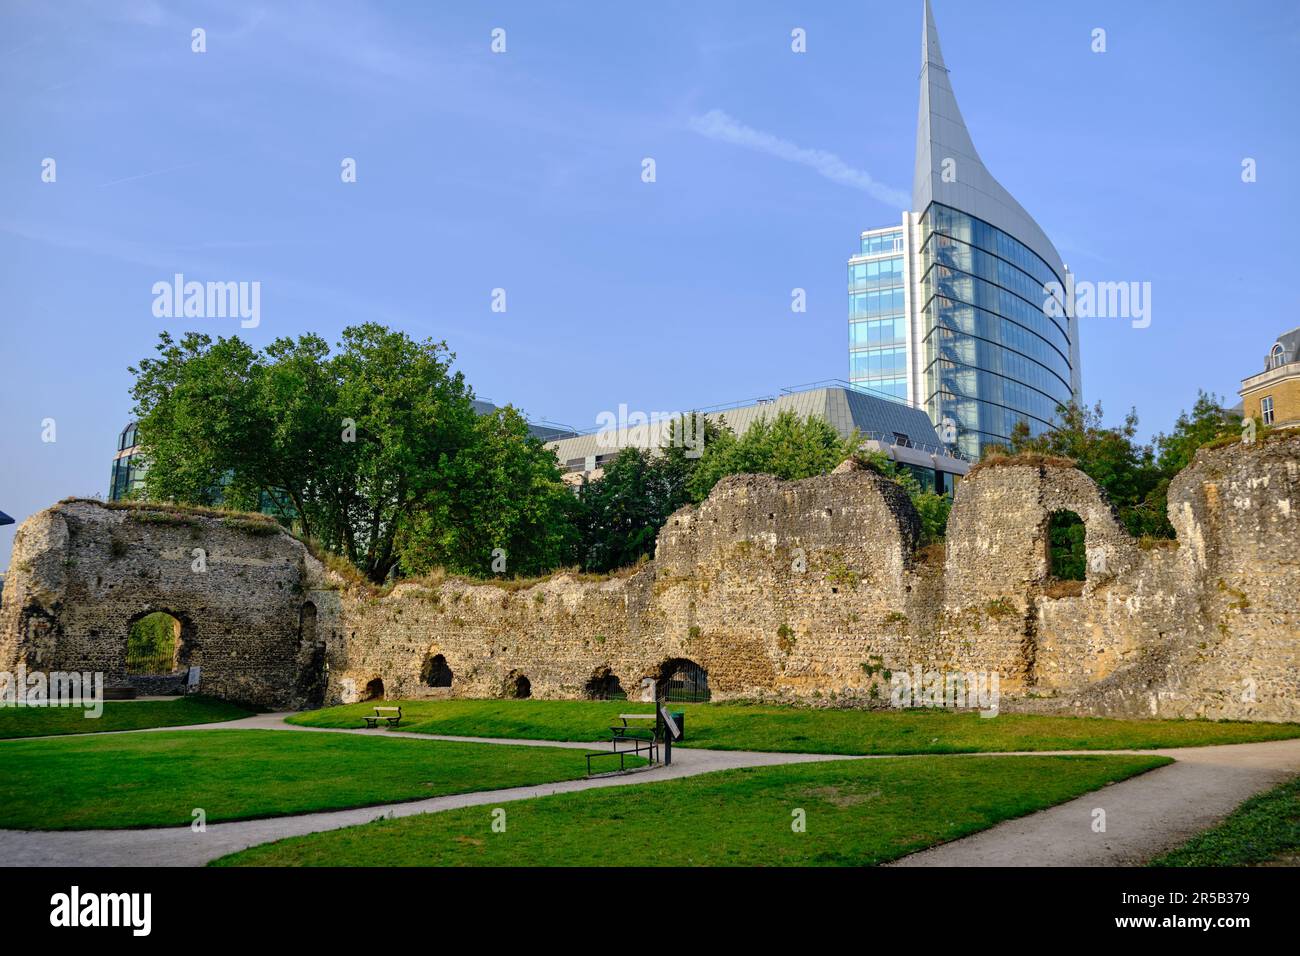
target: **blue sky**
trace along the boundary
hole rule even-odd
[[[310,330],[334,340],[345,325],[372,319],[448,342],[478,395],[540,417],[589,428],[603,409],[673,410],[750,398],[790,385],[847,376],[845,264],[862,229],[898,221],[914,165],[921,2],[427,3],[5,2],[0,13],[0,261],[5,367],[0,377],[0,508],[21,520],[65,495],[105,494],[116,434],[130,415],[128,366],[152,351],[159,329],[240,335],[257,345]],[[1166,428],[1202,387],[1232,396],[1278,333],[1297,324],[1294,272],[1300,9],[1290,2],[935,0],[935,13],[955,91],[985,164],[1041,224],[1082,280],[1152,282],[1152,326],[1140,330],[1119,319],[1082,320],[1083,391],[1115,420],[1136,404],[1146,433]],[[157,320],[150,287],[179,271],[189,279],[261,282],[261,325],[242,331],[235,319]],[[792,288],[807,289],[807,313],[790,312]],[[358,182],[340,182],[342,158],[356,158]],[[790,31],[806,29],[808,53],[791,53]],[[207,53],[191,53],[192,28],[207,30]],[[1242,158],[1257,160],[1258,182],[1241,182]],[[0,530],[0,568],[7,565],[13,528]],[[1107,53],[1090,51],[1093,28],[1107,30]],[[657,182],[641,182],[642,158],[656,160]],[[490,32],[506,30],[506,53],[492,54]],[[40,181],[44,158],[56,159],[57,182]],[[505,314],[489,309],[496,287],[508,294]],[[41,441],[45,418],[55,419],[57,441]]]

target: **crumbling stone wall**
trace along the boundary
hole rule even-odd
[[[316,653],[314,647],[302,646],[299,622],[312,597],[307,579],[321,579],[321,569],[302,544],[270,523],[236,516],[212,517],[175,510],[112,509],[93,501],[75,500],[58,504],[25,521],[16,536],[0,614],[0,669],[14,671],[21,662],[30,670],[103,671],[107,687],[137,684],[142,693],[176,689],[182,680],[135,679],[126,673],[127,637],[135,620],[161,610],[180,620],[179,672],[199,666],[202,692],[266,707],[303,706],[312,685],[302,674]]]
[[[789,483],[754,475],[727,477],[701,506],[676,512],[660,534],[655,560],[612,578],[563,574],[527,585],[442,578],[401,584],[384,593],[346,584],[285,534],[260,535],[197,517],[198,529],[169,528],[87,503],[57,506],[23,525],[0,611],[0,660],[120,665],[126,628],[135,615],[160,607],[180,616],[204,668],[204,690],[284,706],[386,697],[505,696],[517,677],[526,677],[535,698],[581,698],[592,680],[613,674],[629,692],[679,659],[705,667],[714,699],[790,700],[823,705],[887,706],[891,673],[904,670],[998,673],[1005,708],[1062,713],[1300,719],[1298,507],[1300,499],[1300,435],[1263,444],[1202,451],[1170,487],[1170,512],[1179,540],[1147,546],[1128,537],[1097,487],[1079,471],[1049,460],[1012,460],[976,469],[958,488],[943,556],[917,548],[919,521],[902,489],[877,474],[846,463],[832,475]],[[1084,520],[1088,578],[1073,592],[1051,579],[1047,541],[1048,518],[1062,509]],[[188,570],[192,535],[213,544],[207,577]],[[449,686],[429,686],[436,655],[453,674]],[[127,535],[126,557],[113,554],[112,535]]]

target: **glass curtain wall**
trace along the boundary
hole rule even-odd
[[[1065,283],[1042,259],[1007,233],[955,209],[934,202],[921,219],[921,309],[924,315],[922,392],[924,404],[936,424],[948,417],[958,426],[958,445],[967,456],[978,457],[984,444],[1006,444],[1016,423],[1026,421],[1033,436],[1050,429],[1059,407],[1071,400],[1068,326],[1064,308],[1045,309],[1048,283]]]
[[[873,391],[907,400],[906,355],[907,322],[905,317],[903,235],[901,228],[862,236],[859,254],[851,259],[848,266],[849,282],[850,380]]]

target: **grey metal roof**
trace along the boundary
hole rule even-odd
[[[1282,365],[1300,361],[1300,326],[1279,336],[1275,344],[1282,346],[1283,352]],[[1271,349],[1265,366],[1266,370],[1272,367],[1271,363],[1273,350]]]
[[[932,448],[940,447],[940,440],[928,416],[923,410],[898,401],[880,397],[848,387],[832,386],[785,393],[774,399],[704,414],[711,421],[725,421],[738,436],[756,422],[790,410],[800,418],[817,417],[829,422],[841,436],[848,437],[856,428],[864,437],[892,441],[895,435],[902,435],[913,445]],[[571,460],[612,453],[627,445],[654,449],[656,433],[654,429],[641,429],[637,435],[630,429],[621,429],[608,436],[596,432],[550,442],[548,446],[554,448],[561,464]]]

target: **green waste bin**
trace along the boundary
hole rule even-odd
[[[673,722],[677,725],[679,732],[679,736],[675,742],[679,742],[685,739],[684,712],[669,712]]]

